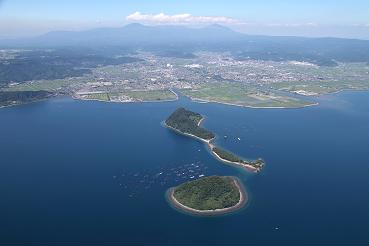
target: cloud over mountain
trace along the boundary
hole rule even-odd
[[[184,13],[185,14],[168,15],[164,13],[154,14],[143,14],[139,12],[135,12],[127,16],[126,19],[127,21],[138,22],[157,24],[238,24],[242,23],[239,20],[223,16],[194,16],[190,14]]]

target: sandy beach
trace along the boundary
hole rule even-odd
[[[260,169],[246,163],[234,162],[221,158],[218,154],[213,151],[213,149],[214,145],[213,145],[210,143],[209,142],[209,147],[212,154],[219,160],[226,163],[239,166],[248,170],[249,171],[253,172],[257,172],[261,170]]]
[[[164,122],[164,126],[182,135],[183,135],[187,136],[192,137],[208,144],[210,144],[211,141],[215,139],[216,138],[214,138],[207,140],[199,137],[192,134],[183,132],[168,125]],[[198,125],[199,126],[201,122],[204,119],[201,119]]]

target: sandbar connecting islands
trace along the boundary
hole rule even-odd
[[[248,200],[246,191],[239,179],[235,177],[210,176],[191,181],[178,186],[170,188],[167,192],[167,199],[173,207],[187,213],[195,215],[201,215],[210,216],[227,214],[239,210],[246,204]],[[245,169],[252,172],[259,172],[263,167],[265,163],[262,159],[251,161],[243,159],[230,152],[216,146],[213,142],[215,139],[215,134],[200,126],[204,119],[202,115],[179,107],[175,112],[171,114],[164,124],[168,128],[180,134],[195,138],[207,144],[212,154],[219,160],[226,164],[234,165]]]
[[[174,131],[178,133],[198,139],[207,144],[212,154],[219,160],[227,164],[235,165],[246,169],[253,172],[259,172],[265,164],[262,159],[252,161],[243,159],[230,152],[220,148],[216,146],[213,142],[215,139],[215,134],[205,129],[200,126],[204,119],[203,115],[184,109],[186,108],[178,108],[175,112],[171,114],[165,122],[165,126]]]

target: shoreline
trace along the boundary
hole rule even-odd
[[[260,171],[262,169],[258,168],[246,163],[234,162],[221,158],[218,154],[213,151],[213,149],[215,146],[212,142],[216,137],[213,138],[209,140],[204,139],[189,133],[186,133],[172,127],[166,124],[165,120],[163,123],[165,127],[166,127],[182,135],[191,137],[201,141],[201,142],[206,143],[212,155],[214,155],[218,160],[227,164],[235,165],[242,168],[246,169],[248,171],[256,173]],[[199,127],[204,119],[204,117],[198,122],[198,125]]]
[[[174,191],[176,187],[172,187],[167,190],[166,195],[167,200],[174,208],[189,214],[200,216],[217,216],[232,213],[241,209],[246,205],[249,199],[245,188],[240,180],[236,177],[231,176],[233,177],[231,177],[240,194],[240,198],[238,202],[238,203],[231,207],[221,209],[209,210],[198,210],[184,205],[177,200],[174,196]]]
[[[177,93],[171,89],[168,89],[171,93],[175,95],[175,97],[174,99],[156,100],[148,100],[134,101],[136,100],[130,101],[110,101],[112,100],[106,101],[108,100],[93,99],[83,98],[79,96],[76,94],[71,95],[72,99],[76,100],[87,101],[95,101],[109,103],[123,103],[121,104],[128,103],[148,103],[167,102],[171,102],[178,101],[179,99],[179,97]]]
[[[318,102],[309,104],[309,105],[300,106],[292,107],[273,106],[268,107],[266,106],[264,107],[248,106],[238,104],[223,102],[213,100],[209,100],[201,99],[193,97],[188,96],[193,102],[200,103],[213,103],[226,105],[240,107],[244,108],[257,109],[300,109],[310,107],[317,106],[321,105]]]
[[[211,139],[207,140],[199,137],[195,135],[189,133],[183,132],[177,129],[166,124],[165,120],[163,123],[165,127],[166,127],[182,135],[191,137],[201,141],[202,142],[207,143],[209,145],[211,141],[215,139],[215,137]],[[203,119],[202,118],[198,124],[198,126],[199,126],[201,122],[202,122],[204,118]]]
[[[18,104],[4,105],[0,106],[0,109],[2,109],[14,107],[23,106],[32,104],[36,103],[50,100],[52,98],[56,98],[59,96],[55,96],[55,97],[46,98],[32,101],[28,102],[16,103]]]
[[[248,106],[216,101],[210,101],[202,99],[194,98],[184,95],[192,101],[196,103],[213,103],[226,105],[239,107],[243,108],[258,109],[299,109],[322,105],[318,102],[314,103],[308,105],[296,107],[262,107]],[[67,96],[75,100],[88,101],[95,101],[107,103],[151,103],[170,102],[174,102],[179,100],[178,94],[172,90],[170,90],[173,94],[177,95],[175,99],[162,100],[148,101],[136,101],[122,102],[108,101],[96,99],[86,99],[78,98],[71,94]],[[320,93],[315,96],[310,96],[315,98],[319,98],[331,95],[339,94],[343,92],[368,92],[369,89],[359,88],[361,89],[350,88],[346,89],[342,89],[335,91],[324,93]],[[20,106],[40,101],[32,101],[34,102],[26,103],[14,104],[12,105],[0,106],[0,110],[1,109]],[[41,101],[47,100],[51,100],[59,96],[54,96],[52,97],[40,100]]]
[[[178,100],[178,98],[172,99],[161,100],[157,100],[149,101],[150,100],[144,101],[123,101],[125,102],[119,101],[111,101],[96,99],[92,99],[82,98],[71,96],[72,99],[82,101],[93,101],[107,103],[116,103],[125,104],[142,103],[153,103],[170,102],[174,102]]]
[[[322,93],[318,93],[318,94],[314,96],[309,96],[312,97],[317,98],[326,96],[331,95],[338,94],[342,92],[368,92],[369,90],[369,88],[365,89],[361,88],[359,89],[351,88],[347,88],[349,89],[343,88],[345,89],[341,89],[334,91]],[[291,92],[287,90],[286,90],[286,92]]]
[[[248,171],[256,173],[260,171],[261,169],[255,167],[250,164],[237,162],[233,162],[222,158],[216,153],[211,149],[215,146],[210,143],[209,142],[209,147],[211,151],[212,154],[219,160],[228,164],[235,165],[243,168],[248,170]]]
[[[72,99],[82,101],[93,101],[107,103],[116,103],[125,104],[142,103],[149,103],[172,102],[179,100],[177,99],[172,99],[174,100],[167,99],[169,100],[164,100],[146,101],[128,101],[124,102],[118,101],[109,101],[97,99],[85,99],[72,97]]]

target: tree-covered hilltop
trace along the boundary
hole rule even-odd
[[[28,103],[48,98],[54,95],[52,92],[44,91],[0,91],[0,107],[3,106],[19,105],[20,104]]]
[[[228,208],[236,205],[240,200],[240,193],[239,188],[235,185],[232,177],[211,176],[188,182],[178,186],[179,187],[174,188],[174,192],[173,195],[176,200],[183,205],[198,210],[211,210]]]
[[[250,161],[244,160],[232,153],[228,151],[221,149],[217,147],[213,147],[212,150],[212,151],[222,159],[232,162],[234,162],[242,164],[246,164],[254,167],[258,169],[261,169],[264,164],[264,161],[260,159],[254,161]]]
[[[187,110],[184,108],[180,108],[175,111],[175,112],[171,114],[167,120],[165,121],[166,125],[167,125],[183,133],[191,134],[203,139],[208,140],[212,139],[216,136],[213,133],[199,126],[199,123],[203,118],[200,114]]]

